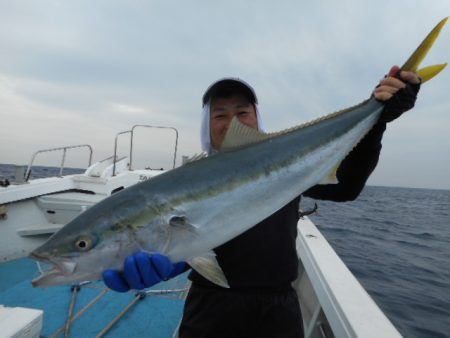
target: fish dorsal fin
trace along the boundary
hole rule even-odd
[[[265,133],[241,123],[237,117],[233,117],[228,129],[221,147],[221,151],[237,149],[249,145],[289,133],[309,126],[317,123],[321,121],[343,113],[343,111],[338,111],[338,112],[330,114],[309,122],[277,132]]]
[[[323,121],[332,119],[340,116],[367,103],[371,99],[368,99],[358,104],[323,116],[318,118],[287,129],[275,132],[267,133],[262,132],[241,123],[237,117],[233,117],[226,134],[220,150],[223,151],[237,149],[246,146],[293,132],[321,123]]]
[[[228,129],[221,147],[221,151],[235,149],[239,148],[279,136],[284,135],[297,130],[308,127],[321,121],[343,113],[343,111],[338,111],[338,112],[330,114],[309,122],[293,127],[276,132],[265,133],[241,123],[237,117],[233,117]]]
[[[271,137],[270,135],[259,131],[253,128],[247,126],[240,122],[237,117],[233,117],[228,129],[221,147],[222,151],[226,150],[230,150],[238,148],[265,140]]]

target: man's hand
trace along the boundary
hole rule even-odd
[[[401,114],[414,107],[418,92],[420,88],[421,80],[414,72],[405,71],[401,71],[399,66],[393,66],[386,77],[380,81],[379,85],[374,90],[373,94],[376,99],[385,103],[385,107],[379,119],[380,122],[390,122],[399,117]]]
[[[126,257],[124,264],[123,273],[116,270],[107,270],[103,272],[104,283],[111,289],[118,292],[126,292],[131,289],[143,289],[154,285],[164,280],[177,276],[185,271],[186,265],[184,262],[173,264],[170,261],[168,257],[157,253],[151,255],[145,252],[141,251]]]
[[[381,101],[386,101],[392,98],[400,89],[404,89],[408,83],[413,84],[420,84],[421,82],[420,78],[414,72],[404,71],[400,71],[400,67],[396,66],[393,66],[388,74],[385,78],[380,81],[379,85],[375,88],[374,93],[375,98]],[[399,77],[395,76],[399,73]]]

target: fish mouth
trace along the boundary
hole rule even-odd
[[[71,260],[62,258],[52,258],[43,256],[35,253],[31,253],[29,257],[36,261],[45,263],[51,265],[46,269],[41,271],[41,275],[32,280],[33,287],[40,287],[49,286],[53,284],[52,282],[72,275],[76,268],[77,263]]]

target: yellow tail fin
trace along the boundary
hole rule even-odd
[[[447,21],[448,17],[437,24],[435,27],[422,42],[401,68],[401,70],[408,71],[412,71],[417,73],[421,78],[423,83],[434,77],[446,67],[447,63],[441,64],[425,67],[419,70],[418,68],[423,60],[424,59],[436,40],[440,32]]]

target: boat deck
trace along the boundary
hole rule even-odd
[[[75,297],[75,302],[73,302],[73,292],[71,286],[52,287],[47,289],[33,288],[30,280],[38,274],[38,269],[36,263],[28,259],[21,259],[0,264],[0,303],[8,307],[24,307],[44,310],[44,321],[41,335],[45,337],[54,337],[63,336],[71,304],[75,303],[72,314],[75,319],[70,328],[71,337],[96,337],[115,320],[124,309],[131,305],[130,309],[114,324],[109,332],[104,332],[109,337],[141,337],[146,336],[166,338],[172,336],[180,320],[188,283],[186,273],[177,278],[150,288],[143,298],[138,300],[136,292],[122,293],[113,292],[106,288],[102,282],[91,283],[81,286]]]

